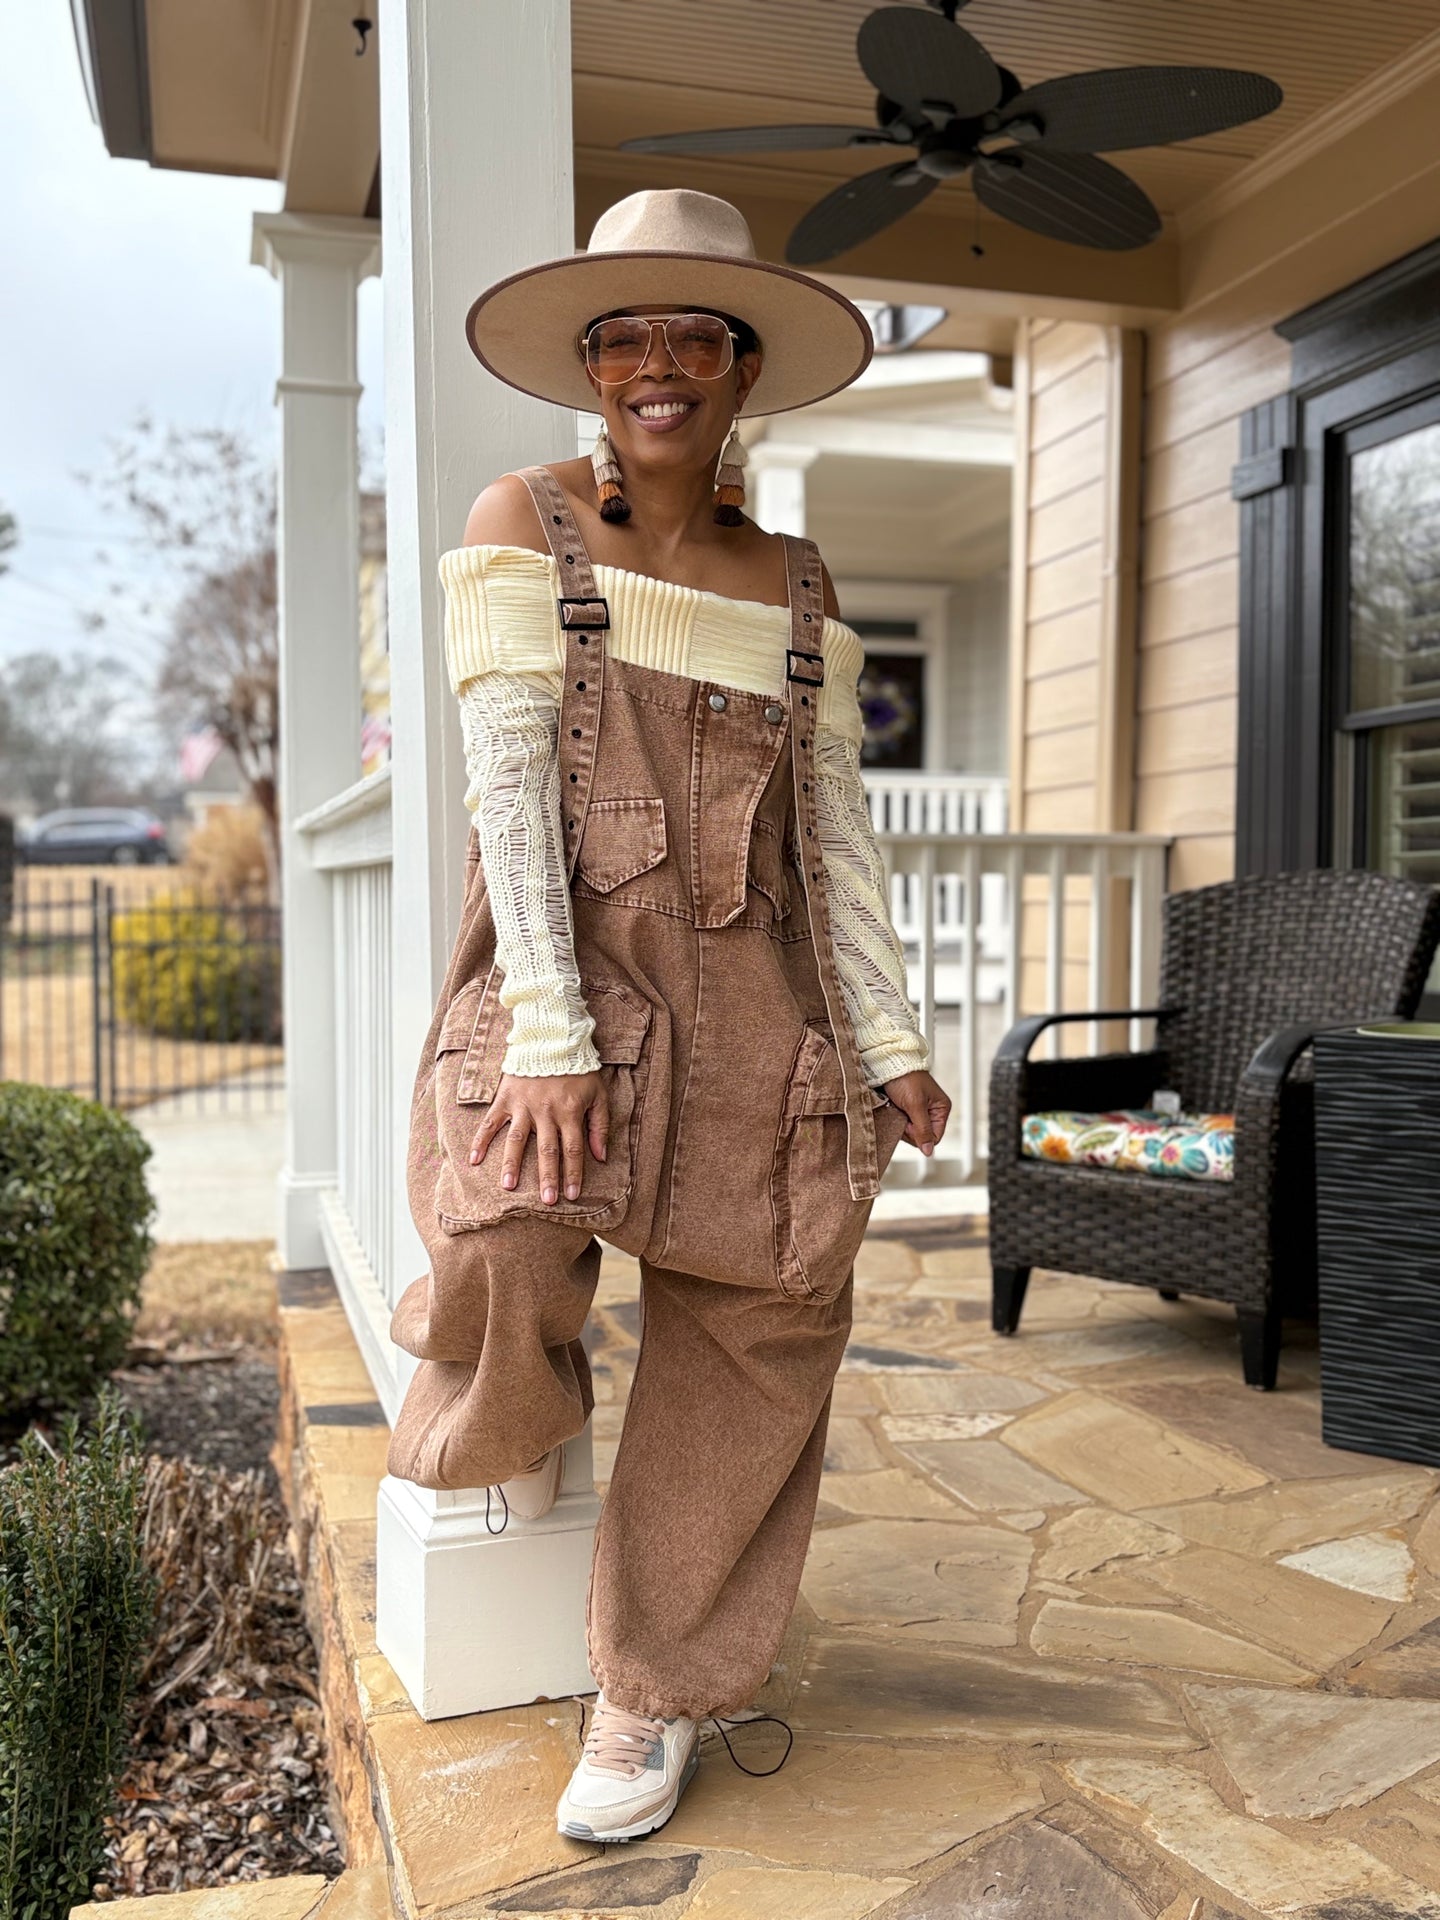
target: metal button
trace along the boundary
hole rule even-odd
[[[783,719],[783,708],[777,704],[770,704],[764,710],[764,716],[769,723],[777,724]]]
[[[728,701],[725,696],[717,692],[709,695],[709,705],[712,710],[719,712],[725,710]]]

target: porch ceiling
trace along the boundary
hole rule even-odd
[[[1276,78],[1287,96],[1274,116],[1220,137],[1120,156],[1167,217],[1164,237],[1134,254],[1106,254],[1039,239],[988,215],[982,219],[983,259],[970,254],[975,203],[964,181],[949,183],[919,211],[837,263],[843,285],[863,291],[967,288],[965,345],[998,346],[1016,312],[1081,304],[1094,316],[1138,320],[1180,305],[1182,237],[1206,218],[1206,203],[1342,100],[1440,34],[1440,0],[1388,0],[1365,9],[1345,0],[974,0],[963,17],[994,55],[1031,84],[1066,72],[1128,64],[1205,63],[1258,68]],[[733,197],[749,214],[762,252],[778,259],[797,216],[839,180],[876,164],[868,151],[702,160],[620,154],[619,143],[639,133],[800,119],[869,122],[874,105],[854,57],[855,35],[873,0],[733,0],[722,10],[665,0],[572,0],[577,223],[582,239],[604,204],[641,185],[692,185]],[[95,88],[112,151],[142,153],[159,166],[282,177],[290,211],[371,212],[378,147],[378,57],[357,58],[350,0],[88,0],[72,0],[97,68]]]

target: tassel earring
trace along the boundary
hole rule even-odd
[[[613,523],[624,523],[631,517],[631,506],[623,496],[621,471],[609,441],[607,428],[602,421],[592,452],[592,463],[601,519]]]
[[[721,454],[716,476],[714,520],[717,525],[735,528],[744,524],[743,508],[745,500],[744,470],[747,460],[746,450],[738,435],[738,416]]]

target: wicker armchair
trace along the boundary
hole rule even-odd
[[[1413,1017],[1440,935],[1440,891],[1370,872],[1321,870],[1226,883],[1168,897],[1164,905],[1160,1007],[1113,1013],[1063,1013],[1020,1020],[994,1057],[990,1087],[989,1194],[994,1330],[1016,1333],[1031,1269],[1038,1266],[1157,1288],[1165,1298],[1188,1292],[1236,1306],[1246,1383],[1269,1390],[1276,1382],[1282,1313],[1313,1305],[1316,1267],[1313,1080],[1308,1049],[1317,1030],[1377,1018]],[[1145,1108],[1161,1086],[1179,1092],[1185,1110],[1235,1113],[1234,1180],[1201,1181],[1023,1158],[1022,1116],[1037,1111]],[[1154,1051],[1052,1060],[1030,1058],[1037,1037],[1056,1022],[1124,1019],[1138,1013],[1158,1017]]]

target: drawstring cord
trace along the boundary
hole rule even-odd
[[[504,1493],[502,1486],[496,1485],[486,1487],[486,1511],[485,1522],[487,1533],[497,1536],[503,1533],[508,1525],[509,1515],[508,1500]],[[498,1526],[491,1525],[492,1497],[498,1494],[503,1516]]]
[[[794,1744],[794,1734],[789,1725],[777,1716],[767,1714],[750,1717],[729,1724],[749,1726],[767,1723],[779,1726],[785,1731],[787,1742],[786,1748],[780,1759],[775,1765],[765,1769],[752,1769],[745,1765],[737,1756],[726,1729],[726,1722],[719,1716],[711,1716],[712,1723],[720,1734],[734,1765],[741,1771],[751,1777],[768,1777],[778,1772],[787,1761]]]

